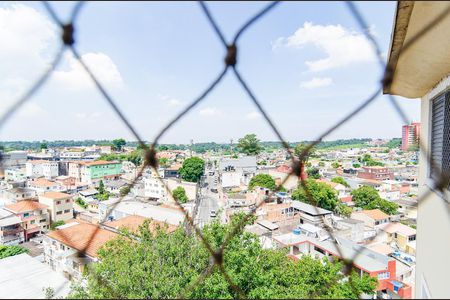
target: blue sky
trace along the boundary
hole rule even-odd
[[[311,140],[341,118],[374,91],[380,79],[381,71],[367,41],[343,2],[283,2],[245,32],[238,44],[238,69],[288,141]],[[77,48],[144,139],[151,140],[164,125],[195,98],[223,69],[224,50],[197,2],[94,2],[86,4],[81,12],[76,27]],[[109,139],[119,137],[134,140],[72,58],[67,55],[47,84],[0,131],[0,140]],[[0,39],[11,39],[7,48],[0,52],[0,96],[3,100],[0,109],[4,110],[46,66],[57,48],[59,31],[52,23],[41,3],[0,3]],[[202,142],[210,141],[227,142],[253,132],[262,140],[276,140],[275,136],[250,101],[230,71],[213,92],[197,107],[164,136],[161,142],[171,143]],[[400,137],[402,123],[385,96],[380,95],[376,102],[326,139],[362,137]],[[268,2],[210,2],[208,6],[229,41],[244,22],[263,7]],[[395,2],[357,2],[385,54],[388,49],[395,6]],[[411,120],[419,120],[420,100],[398,98]],[[68,18],[73,2],[56,2],[52,5],[63,20]]]

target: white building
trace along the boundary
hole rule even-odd
[[[26,174],[25,169],[21,168],[12,168],[10,169],[6,169],[4,173],[5,173],[5,179],[8,181],[14,181],[19,182],[26,181],[27,177]]]
[[[48,179],[51,179],[55,177],[59,176],[59,166],[58,162],[54,161],[36,160],[38,161],[28,161],[26,164],[26,176],[31,177],[41,177],[43,176]]]
[[[222,159],[219,164],[219,170],[221,178],[221,184],[223,188],[236,187],[243,185],[245,186],[248,185],[252,177],[255,175],[257,163],[256,162],[256,156],[248,156],[235,159]]]
[[[450,194],[447,186],[440,190],[435,188],[441,170],[448,174],[450,167],[449,161],[450,153],[449,141],[450,137],[450,38],[450,20],[448,13],[444,18],[440,18],[441,14],[450,8],[450,2],[430,1],[423,1],[412,2],[400,1],[397,5],[388,62],[392,69],[393,76],[390,81],[385,81],[384,93],[415,99],[421,98],[421,126],[420,135],[421,145],[419,171],[419,196],[429,193],[427,197],[420,200],[418,206],[416,253],[416,289],[415,298],[450,298],[450,292],[448,274],[450,267],[450,259],[437,253],[450,253],[450,207],[448,201]],[[441,21],[434,25],[420,38],[415,41],[407,51],[402,51],[403,46],[437,18]],[[436,168],[431,168],[429,157],[433,158]]]

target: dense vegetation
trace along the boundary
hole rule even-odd
[[[193,182],[198,182],[203,174],[204,173],[204,169],[205,161],[198,157],[191,157],[186,159],[185,159],[182,166],[179,170],[179,173],[182,179],[186,181]]]
[[[244,296],[253,298],[357,298],[363,293],[373,294],[377,279],[352,273],[351,282],[342,274],[343,264],[339,262],[332,263],[325,259],[321,261],[305,256],[296,261],[288,258],[285,251],[263,249],[257,236],[243,231],[241,227],[233,236],[225,248],[223,259],[223,267],[231,280],[245,295],[240,295],[229,284],[217,267],[213,268],[212,272],[196,284],[192,285],[210,264],[210,254],[195,235],[188,235],[180,228],[169,235],[161,228],[155,233],[148,232],[148,224],[144,224],[136,234],[140,241],[138,242],[125,235],[107,243],[99,252],[99,262],[91,266],[86,275],[88,284],[84,287],[74,285],[70,297],[79,299],[94,298],[175,298],[179,297],[201,299],[230,299]],[[203,235],[213,249],[218,249],[229,232],[236,226],[243,215],[233,216],[230,225],[221,225],[217,221],[202,228]]]
[[[355,204],[355,206],[360,207],[364,209],[379,209],[389,215],[393,215],[397,212],[398,206],[397,204],[381,198],[377,190],[372,187],[368,186],[362,186],[357,189],[353,190],[351,193],[353,197],[352,200]]]
[[[307,188],[306,190],[301,183],[299,185],[297,189],[293,191],[292,195],[292,199],[297,200],[313,205],[329,210],[333,211],[339,203],[336,193],[329,185],[323,182],[318,182],[312,178],[308,178],[305,183]]]
[[[179,186],[172,191],[172,192],[174,199],[181,203],[185,203],[188,201],[188,197],[187,197],[185,189],[181,186]]]
[[[276,184],[274,179],[268,174],[258,174],[254,176],[253,176],[249,183],[248,188],[249,190],[253,190],[255,187],[259,187],[266,188],[270,190],[275,190],[276,188]]]
[[[0,245],[0,259],[1,259],[12,256],[28,252],[28,249],[24,248],[20,246],[10,246]]]

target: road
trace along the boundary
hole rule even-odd
[[[212,192],[211,189],[218,189],[218,176],[217,171],[211,168],[206,167],[205,174],[204,187],[201,188],[201,196],[197,216],[197,224],[201,227],[205,224],[210,222],[213,218],[211,216],[211,211],[214,210],[219,217],[219,197],[218,193]],[[210,172],[214,172],[214,175],[210,176]]]

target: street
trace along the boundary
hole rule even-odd
[[[215,211],[217,217],[220,217],[219,212],[220,207],[219,204],[219,195],[216,191],[220,188],[218,182],[218,174],[212,165],[211,169],[206,165],[205,169],[205,173],[204,186],[201,187],[201,193],[197,217],[196,216],[197,224],[201,227],[205,224],[210,222],[214,218],[211,214],[211,211]],[[210,175],[210,172],[214,172],[214,175]],[[214,192],[211,191],[213,188]]]

